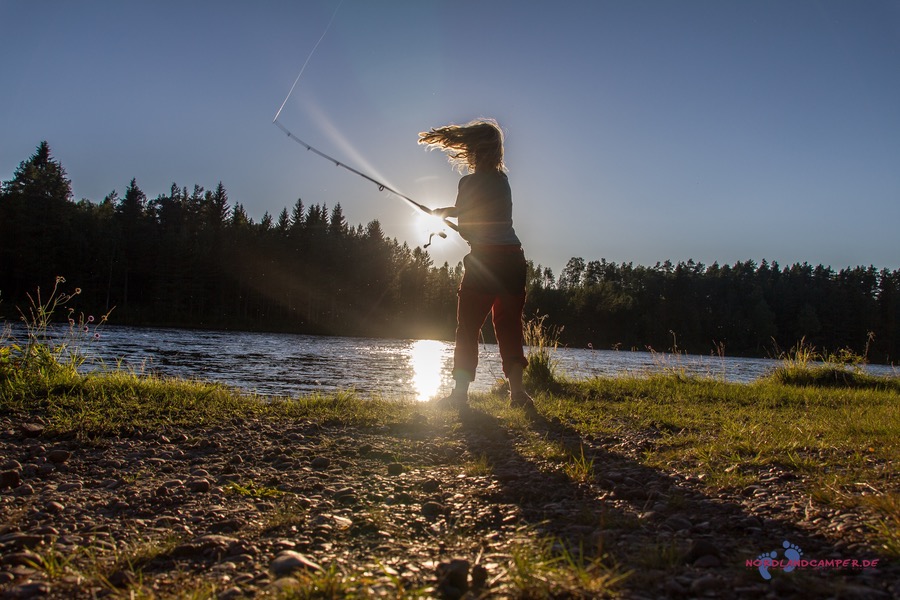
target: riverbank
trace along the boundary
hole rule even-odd
[[[357,399],[351,394],[273,402],[202,383],[114,374],[92,377],[71,376],[3,390],[0,400],[0,593],[5,597],[239,598],[244,597],[461,597],[479,598],[558,597],[897,598],[900,507],[898,396],[896,389],[800,388],[773,383],[742,385],[669,376],[571,383],[537,396],[537,415],[508,408],[499,395],[480,394],[462,414],[416,403]],[[799,559],[767,568],[763,560]]]

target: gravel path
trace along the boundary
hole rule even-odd
[[[511,564],[517,549],[547,538],[577,554],[579,548],[604,556],[602,564],[629,576],[613,587],[610,596],[629,598],[900,598],[898,563],[882,557],[874,568],[771,568],[769,573],[746,563],[772,554],[818,561],[880,559],[864,538],[869,525],[866,514],[820,506],[802,493],[802,480],[776,468],[760,474],[758,485],[711,495],[696,477],[643,467],[637,459],[655,440],[654,431],[637,431],[618,437],[586,440],[565,423],[534,417],[529,430],[561,447],[583,449],[586,462],[593,459],[594,480],[583,484],[566,475],[563,462],[533,458],[527,437],[480,410],[458,415],[427,408],[408,422],[377,428],[345,428],[301,422],[248,421],[201,429],[177,429],[83,442],[46,436],[40,421],[22,422],[0,417],[0,598],[129,597],[130,590],[140,590],[144,597],[177,597],[202,583],[210,597],[233,598],[274,596],[299,586],[297,573],[340,574],[360,595],[398,597],[397,586],[438,598],[496,598],[521,597],[520,579]]]

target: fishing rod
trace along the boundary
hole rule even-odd
[[[431,209],[417,202],[411,198],[401,193],[382,182],[346,164],[323,152],[296,136],[279,122],[276,117],[272,122],[291,139],[315,154],[331,162],[336,166],[340,167],[373,183],[378,187],[379,191],[386,191],[404,200],[412,206],[424,213],[431,216],[436,216]],[[431,245],[433,237],[436,235],[446,240],[447,235],[444,231],[430,233],[428,241],[422,248],[427,248]],[[441,219],[443,224],[455,231],[459,231],[458,226],[452,222],[448,221],[446,217],[436,217]]]

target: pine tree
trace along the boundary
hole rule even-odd
[[[37,285],[52,285],[57,275],[70,275],[77,264],[78,251],[76,234],[71,226],[76,210],[72,201],[71,184],[62,165],[52,157],[48,142],[42,141],[30,158],[19,165],[10,181],[3,182],[0,196],[0,287],[14,298]]]

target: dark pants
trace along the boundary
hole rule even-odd
[[[510,367],[514,365],[527,366],[523,348],[523,330],[522,315],[526,297],[525,292],[526,266],[524,255],[519,246],[495,246],[476,249],[464,258],[465,273],[458,292],[457,323],[453,375],[455,379],[474,381],[478,361],[478,340],[480,331],[488,315],[492,314],[492,321],[500,352],[503,371],[508,377]]]

